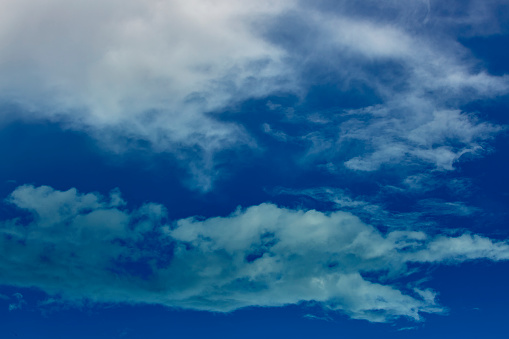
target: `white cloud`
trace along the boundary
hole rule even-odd
[[[165,224],[166,212],[160,205],[148,204],[132,212],[117,203],[115,198],[106,199],[96,194],[80,194],[73,189],[63,192],[47,187],[21,186],[12,193],[8,201],[31,214],[32,221],[25,218],[5,220],[0,223],[0,247],[4,254],[0,259],[0,283],[18,286],[35,286],[52,295],[60,295],[63,302],[78,302],[84,298],[96,302],[153,303],[174,307],[225,312],[248,306],[281,306],[306,302],[316,302],[326,308],[339,311],[353,318],[383,323],[402,316],[420,320],[422,313],[441,313],[444,309],[435,302],[435,292],[421,287],[418,281],[404,285],[397,283],[399,277],[408,277],[414,270],[407,269],[407,264],[445,264],[477,259],[509,260],[509,244],[474,235],[466,234],[455,237],[440,235],[435,237],[416,231],[394,231],[384,234],[348,212],[323,213],[315,211],[292,210],[266,204],[238,210],[229,216],[205,219],[189,218]]]
[[[429,244],[425,250],[415,252],[408,255],[409,260],[419,262],[456,261],[471,260],[469,259],[484,258],[494,260],[505,260],[509,259],[509,245],[506,243],[494,243],[489,239],[476,235],[464,234],[458,237],[452,238],[443,236],[437,237],[434,241]]]
[[[350,114],[369,115],[367,119],[353,119],[345,123],[340,138],[341,142],[351,139],[365,142],[374,151],[353,158],[345,162],[346,167],[356,170],[371,171],[379,169],[382,164],[403,164],[408,163],[414,165],[422,162],[432,164],[437,170],[454,170],[453,166],[463,154],[471,154],[475,155],[483,151],[483,144],[495,136],[503,128],[484,122],[480,122],[474,117],[458,110],[443,110],[420,114],[402,115],[408,112],[400,109],[393,112],[385,113],[386,108],[377,106],[357,111],[351,111]]]
[[[456,28],[468,21],[480,32],[493,31],[494,4],[471,1],[464,16],[445,17],[426,1],[378,1],[356,2],[339,1],[331,8],[318,4],[293,0],[263,1],[202,0],[146,1],[137,0],[75,1],[51,0],[43,3],[26,0],[4,0],[0,5],[0,74],[0,102],[20,106],[15,115],[28,119],[51,119],[68,127],[85,131],[102,141],[106,146],[117,151],[147,143],[156,152],[173,152],[196,178],[194,185],[206,189],[211,187],[215,170],[214,155],[224,149],[256,144],[239,124],[222,122],[205,113],[220,110],[246,99],[289,91],[303,96],[310,83],[305,75],[310,65],[330,75],[326,79],[345,91],[360,84],[374,90],[383,102],[379,108],[368,107],[367,111],[382,110],[387,114],[358,127],[366,144],[375,148],[372,153],[349,155],[349,159],[334,159],[355,170],[376,170],[381,164],[413,159],[435,164],[439,169],[450,169],[462,154],[479,152],[478,142],[496,129],[480,131],[486,124],[474,123],[459,113],[455,103],[482,97],[491,97],[508,91],[508,77],[496,77],[475,69],[475,60],[456,40]],[[439,144],[431,146],[427,131],[439,142],[437,134],[443,134],[441,120],[447,120],[453,127],[465,123],[473,134],[466,142],[463,135],[452,135],[465,145],[458,150]],[[335,153],[343,145],[330,140],[312,151],[309,155]],[[290,140],[287,133],[267,124],[264,128],[281,140]],[[314,144],[319,141],[323,124],[319,124],[307,135]],[[307,31],[301,32],[299,26],[286,19],[294,15]],[[4,109],[3,119],[12,119],[12,113]],[[339,138],[355,138],[352,130]],[[285,38],[275,39],[282,30]]]
[[[223,149],[252,142],[240,126],[230,123],[222,123],[205,114],[248,98],[263,96],[275,91],[294,88],[288,69],[283,62],[285,51],[256,35],[252,26],[262,25],[264,20],[278,14],[291,4],[293,0],[263,1],[230,1],[187,0],[143,1],[139,0],[73,1],[54,0],[42,2],[26,0],[15,1],[5,0],[0,3],[0,52],[2,59],[0,66],[0,103],[18,105],[17,118],[53,120],[73,129],[84,130],[100,140],[109,148],[118,151],[137,145],[138,141],[146,142],[156,152],[172,152],[190,162],[185,152],[192,148],[198,163],[190,166],[196,172],[211,172],[213,154]],[[4,109],[2,119],[12,119],[12,113]]]
[[[474,25],[479,34],[493,32],[498,3],[470,1],[463,16],[443,16],[444,5],[433,6],[423,1],[372,1],[351,3],[339,1],[335,5],[324,9],[314,7],[309,16],[301,12],[297,17],[308,25],[296,34],[314,37],[303,39],[294,37],[295,63],[309,67],[339,89],[347,93],[351,90],[358,95],[367,90],[365,103],[358,102],[359,109],[346,109],[339,102],[338,107],[328,107],[319,117],[328,121],[327,125],[307,124],[305,131],[300,137],[308,146],[308,152],[303,156],[310,162],[327,162],[360,171],[376,171],[386,164],[405,167],[433,166],[440,171],[453,170],[456,162],[465,154],[478,155],[484,152],[486,143],[504,128],[480,120],[472,113],[459,109],[466,103],[480,99],[492,99],[509,92],[509,76],[492,76],[458,40],[461,31],[457,28],[466,23]],[[311,75],[307,81],[319,85],[321,80]],[[312,121],[317,112],[302,113]],[[303,123],[302,116],[296,115],[295,124]],[[474,8],[483,8],[483,12],[477,13]],[[282,129],[280,133],[293,134]],[[377,105],[365,104],[378,101]]]

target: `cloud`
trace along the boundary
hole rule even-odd
[[[418,202],[419,206],[429,213],[427,214],[444,215],[469,216],[479,211],[476,207],[469,206],[462,202],[457,201],[455,202],[449,202],[437,199],[425,199]]]
[[[306,314],[302,317],[304,318],[314,320],[331,321],[333,319],[327,316],[323,316],[323,317],[311,314]]]
[[[263,1],[253,5],[246,1],[238,2],[225,0],[213,2],[207,1],[91,1],[69,4],[60,0],[52,0],[43,6],[29,1],[5,1],[2,22],[4,33],[0,41],[0,47],[4,55],[3,71],[9,76],[3,78],[2,86],[10,95],[3,100],[11,99],[43,115],[68,115],[72,122],[98,128],[133,123],[131,133],[150,138],[139,124],[151,125],[158,121],[171,134],[167,137],[183,141],[188,130],[181,131],[170,124],[176,123],[211,137],[225,131],[214,131],[206,125],[201,126],[187,115],[204,117],[200,114],[221,107],[234,97],[242,96],[242,89],[246,81],[269,80],[283,70],[276,69],[283,52],[254,35],[249,27],[257,18],[276,14],[285,8],[288,1],[277,1],[270,5]],[[166,117],[157,115],[158,110],[165,111]],[[273,90],[269,81],[263,84]],[[264,93],[264,85],[257,91]]]
[[[26,302],[23,297],[24,296],[20,293],[15,293],[14,292],[13,297],[15,300],[15,302],[10,304],[9,303],[8,310],[10,311],[17,310],[21,310],[24,304],[26,304]]]
[[[397,331],[409,331],[418,329],[418,327],[401,327],[403,328],[398,328]]]
[[[307,106],[295,115],[294,125],[286,129],[271,124],[271,129],[282,135],[293,135],[300,130],[305,132],[298,136],[309,150],[302,155],[308,163],[328,164],[331,170],[344,167],[356,171],[377,171],[388,166],[418,172],[424,168],[450,172],[458,161],[481,155],[489,150],[487,143],[505,128],[479,119],[474,113],[461,110],[465,104],[478,99],[494,100],[509,91],[509,79],[507,75],[495,76],[488,73],[470,51],[458,42],[463,25],[470,25],[470,35],[496,33],[498,2],[469,1],[468,6],[461,5],[463,10],[453,15],[459,4],[431,4],[425,1],[373,1],[349,3],[340,1],[333,5],[326,1],[323,7],[311,5],[310,15],[303,13],[293,14],[276,26],[285,32],[293,43],[285,45],[277,34],[274,40],[292,51],[295,63],[308,71],[305,81],[311,86],[326,83],[337,89],[339,98],[345,95],[345,99],[326,98],[336,105],[318,113]],[[350,93],[357,94],[359,103],[348,99]],[[329,124],[314,124],[317,117]],[[295,26],[295,34],[286,28]],[[285,138],[290,142],[295,142],[295,138]]]
[[[365,88],[376,97],[379,106],[372,106],[373,98],[366,94],[364,120],[355,115],[328,118],[343,132],[330,141],[321,124],[315,124],[312,132],[301,137],[317,146],[309,155],[329,158],[329,163],[342,164],[353,170],[374,171],[384,164],[418,161],[434,164],[438,169],[449,171],[462,154],[481,152],[482,142],[498,132],[497,127],[477,121],[469,114],[458,111],[458,104],[477,98],[492,98],[509,90],[507,76],[496,77],[479,68],[476,60],[456,39],[463,26],[470,25],[470,35],[497,32],[497,2],[469,1],[466,10],[456,11],[457,3],[437,4],[424,1],[305,2],[296,0],[256,1],[209,0],[173,1],[110,0],[69,2],[61,0],[46,1],[44,5],[27,0],[5,0],[0,6],[0,53],[2,57],[0,86],[3,121],[17,118],[55,121],[65,127],[87,132],[109,149],[119,152],[132,148],[146,147],[152,151],[172,153],[194,176],[193,186],[209,190],[217,173],[215,157],[224,150],[241,146],[256,147],[256,142],[239,123],[223,121],[219,112],[249,99],[291,92],[305,102],[308,89],[317,84],[328,83],[347,93],[350,89]],[[450,138],[462,143],[458,147],[440,143],[444,136],[443,121],[453,128],[465,126],[471,134],[467,136],[458,128]],[[262,128],[281,141],[293,141],[292,135],[267,123]],[[365,145],[366,152],[343,155],[344,146],[353,140]]]
[[[374,149],[371,153],[353,158],[345,162],[346,167],[356,170],[371,171],[379,169],[382,164],[391,164],[408,162],[413,165],[418,161],[431,164],[438,170],[454,170],[453,165],[465,154],[477,154],[483,151],[483,142],[491,139],[503,128],[484,122],[478,122],[476,118],[457,110],[432,111],[430,115],[414,116],[405,119],[397,113],[394,115],[379,111],[380,107],[373,107],[367,110],[363,109],[361,114],[371,114],[375,116],[364,120],[358,120],[354,119],[344,124],[341,139],[352,139],[367,143],[368,148]]]
[[[420,195],[415,193],[416,189],[425,193],[427,188],[416,186],[414,180],[427,180],[427,175],[421,178],[411,178],[410,187],[384,187],[374,194],[368,195],[355,195],[346,190],[333,187],[316,187],[305,189],[294,189],[278,187],[268,193],[274,196],[282,195],[293,196],[304,206],[314,206],[321,210],[340,210],[349,212],[359,217],[365,222],[384,229],[400,230],[443,229],[444,223],[443,217],[463,218],[468,217],[480,217],[482,209],[467,204],[461,201],[450,201],[446,199],[430,198],[424,198]],[[459,190],[469,187],[461,180],[451,180],[446,187],[450,190],[457,190],[461,193],[451,192],[454,198],[465,198],[466,193]],[[395,199],[400,199],[404,196],[405,202],[401,207],[391,205]],[[437,183],[429,182],[430,186]]]
[[[2,55],[0,88],[3,120],[18,118],[56,121],[65,127],[85,131],[97,138],[109,149],[119,152],[146,144],[152,151],[174,153],[198,176],[201,168],[204,176],[211,175],[214,154],[236,145],[253,143],[242,128],[234,123],[221,122],[207,114],[243,100],[294,87],[290,82],[291,76],[283,62],[285,51],[256,35],[252,27],[288,8],[291,0],[249,2],[225,0],[215,1],[144,1],[136,0],[80,1],[72,3],[60,0],[51,0],[43,4],[27,0],[16,1],[6,0],[0,4],[0,51]],[[206,182],[196,186],[207,186]],[[17,107],[9,110],[8,105]]]
[[[126,210],[115,190],[109,200],[95,193],[81,194],[74,189],[60,191],[47,187],[19,186],[7,200],[19,209],[20,217],[1,221],[0,226],[0,248],[4,254],[0,259],[0,283],[23,287],[36,287],[66,303],[79,303],[84,300],[100,303],[150,303],[182,308],[224,312],[251,306],[273,307],[310,302],[355,318],[376,322],[387,322],[403,316],[420,321],[422,313],[442,313],[444,308],[436,303],[436,292],[426,288],[418,280],[411,282],[416,265],[449,264],[478,259],[509,260],[509,244],[470,234],[456,236],[432,235],[423,232],[398,230],[383,234],[351,213],[338,211],[325,213],[312,210],[291,210],[271,204],[263,204],[236,211],[229,216],[204,219],[193,217],[169,222],[164,207],[156,204],[147,204],[135,210]],[[403,285],[399,278],[406,278]]]

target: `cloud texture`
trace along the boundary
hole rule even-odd
[[[384,234],[350,213],[338,211],[326,213],[282,208],[272,204],[263,204],[245,209],[240,209],[228,216],[205,219],[189,218],[169,222],[164,208],[156,204],[147,204],[131,212],[125,208],[117,190],[107,199],[94,193],[82,194],[74,190],[60,191],[47,187],[19,186],[7,200],[25,213],[18,218],[1,221],[0,248],[4,254],[0,260],[1,284],[38,288],[67,302],[89,300],[94,302],[151,303],[183,308],[224,312],[251,306],[281,306],[306,302],[317,303],[328,309],[342,312],[353,318],[383,323],[404,316],[418,321],[423,313],[441,313],[444,309],[435,300],[436,292],[426,288],[412,279],[416,267],[432,264],[449,264],[478,259],[509,260],[509,245],[505,242],[495,241],[477,235],[463,234],[456,236],[432,235],[419,231],[394,231]]]

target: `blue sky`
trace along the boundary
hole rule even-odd
[[[509,196],[507,131],[509,102],[509,6],[503,1],[302,1],[162,0],[52,1],[8,0],[0,5],[0,217],[0,311],[2,338],[136,338],[191,337],[402,338],[499,337],[508,332],[509,232],[507,227]]]

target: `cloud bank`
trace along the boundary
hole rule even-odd
[[[19,186],[6,200],[18,209],[18,217],[0,221],[0,249],[4,254],[0,259],[0,284],[24,287],[36,287],[66,303],[78,303],[84,300],[99,303],[149,303],[181,308],[225,312],[246,307],[284,306],[290,304],[309,303],[318,304],[327,309],[341,312],[352,318],[384,323],[402,317],[420,320],[423,313],[441,313],[445,310],[436,302],[436,292],[424,287],[414,276],[416,269],[437,264],[451,264],[480,259],[497,261],[509,259],[509,243],[466,233],[455,236],[433,235],[418,231],[398,230],[383,234],[351,213],[338,211],[324,213],[312,210],[291,210],[267,203],[238,210],[228,216],[203,219],[195,217],[168,222],[165,207],[150,203],[133,210],[126,209],[118,191],[113,191],[108,199],[95,193],[81,194],[74,189],[59,191],[47,186]]]

